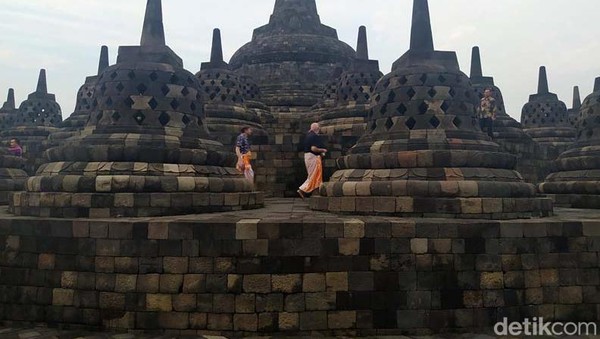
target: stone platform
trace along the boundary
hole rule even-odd
[[[58,193],[16,192],[9,202],[11,212],[19,215],[23,214],[44,217],[67,218],[109,218],[151,216],[173,214],[182,214],[205,213],[262,208],[264,203],[264,194],[259,192],[215,192],[211,193],[189,192],[135,193],[118,193],[114,194],[96,193]]]
[[[498,320],[543,317],[549,321],[600,321],[600,274],[598,253],[600,249],[600,210],[556,209],[556,215],[550,218],[503,221],[341,216],[309,210],[306,203],[290,199],[266,200],[266,209],[162,218],[46,219],[0,215],[0,318],[6,326],[29,326],[42,323],[58,328],[183,335],[263,336],[276,335],[362,336],[446,333],[486,333]]]

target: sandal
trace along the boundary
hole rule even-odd
[[[301,190],[297,190],[297,192],[303,201],[304,199],[305,201],[306,196],[305,196],[303,191]]]

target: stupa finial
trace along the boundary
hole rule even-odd
[[[413,4],[412,23],[411,34],[410,49],[418,51],[433,51],[434,49],[433,38],[429,11],[428,0],[414,0]]]
[[[108,47],[106,46],[102,46],[100,56],[98,68],[98,75],[100,75],[107,67],[108,69],[109,64]]]
[[[471,70],[470,77],[473,78],[478,78],[483,77],[482,66],[480,54],[480,50],[478,46],[474,46],[472,50],[471,66]]]
[[[213,63],[224,63],[223,56],[222,42],[220,30],[216,27],[213,31],[212,45],[211,52],[210,62]]]
[[[48,93],[47,86],[46,71],[45,69],[41,69],[39,73],[38,82],[36,92],[46,94]]]
[[[367,34],[366,27],[364,26],[360,26],[359,29],[357,45],[357,59],[364,60],[369,60],[368,44],[367,39]]]
[[[545,66],[541,66],[539,70],[538,90],[538,94],[545,94],[549,93],[549,89],[547,75],[546,68]]]
[[[166,46],[163,22],[162,11],[162,4],[161,0],[147,0],[146,10],[145,15],[141,40],[140,45],[143,46]]]
[[[574,86],[573,91],[573,109],[577,109],[581,108],[582,105],[580,93],[579,86]]]

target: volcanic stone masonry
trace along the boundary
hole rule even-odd
[[[355,52],[351,47],[338,39],[336,30],[321,23],[318,13],[315,0],[277,0],[268,25],[255,29],[252,40],[237,51],[231,59],[230,64],[233,70],[242,75],[250,76],[256,81],[262,92],[262,98],[266,104],[275,110],[306,111],[318,102],[327,83],[334,79],[335,70],[339,68],[347,69],[354,58]]]
[[[210,62],[202,63],[200,72],[196,74],[201,86],[201,92],[204,103],[205,120],[209,131],[213,139],[229,147],[233,147],[242,127],[251,127],[255,133],[252,140],[254,144],[263,144],[267,142],[267,134],[261,125],[260,119],[255,111],[248,109],[245,104],[243,84],[239,75],[232,71],[227,63],[223,59],[221,34],[219,29],[213,30],[213,36]]]
[[[547,194],[555,200],[557,205],[562,206],[580,208],[593,208],[600,209],[600,81],[600,77],[595,80],[594,92],[585,99],[580,110],[580,115],[577,126],[577,141],[565,152],[561,154],[555,163],[554,172],[547,177],[546,182],[540,185],[540,192]]]
[[[538,183],[544,180],[548,173],[549,161],[545,158],[545,154],[541,148],[528,134],[524,132],[521,124],[507,114],[505,107],[504,100],[501,90],[495,85],[493,77],[483,76],[482,65],[479,47],[475,46],[472,51],[471,70],[470,78],[477,98],[481,99],[486,88],[490,88],[493,92],[493,96],[496,100],[497,106],[497,118],[494,122],[494,141],[498,143],[504,151],[517,156],[517,163],[516,168],[523,176],[528,183]]]
[[[0,316],[15,325],[45,322],[58,327],[74,326],[126,331],[166,332],[172,335],[208,334],[231,337],[252,336],[365,336],[438,333],[452,331],[487,331],[504,318],[515,319],[542,317],[547,321],[598,321],[600,301],[599,252],[600,222],[551,219],[524,221],[488,221],[382,218],[344,218],[308,212],[297,220],[274,217],[208,215],[148,220],[46,220],[38,218],[0,218],[0,242],[3,246],[0,258]]]
[[[351,150],[350,154],[338,160],[339,171],[320,190],[321,196],[310,198],[311,209],[326,211],[359,214],[391,214],[399,216],[425,216],[506,219],[548,215],[552,213],[552,205],[549,199],[536,198],[536,190],[533,185],[525,183],[519,173],[513,170],[517,158],[501,151],[499,146],[482,133],[475,115],[475,107],[479,104],[468,77],[460,71],[455,53],[434,51],[428,4],[426,0],[414,0],[410,50],[394,63],[392,72],[378,82],[373,95],[373,105],[367,126],[368,131]]]
[[[277,0],[269,24],[255,29],[252,40],[237,51],[229,63],[232,70],[244,78],[248,77],[260,88],[261,100],[271,113],[262,121],[262,125],[269,135],[269,145],[255,145],[257,156],[255,163],[257,188],[265,188],[274,197],[297,196],[296,192],[306,174],[301,153],[302,141],[311,123],[319,120],[317,114],[311,109],[321,98],[326,86],[332,88],[337,85],[338,79],[342,72],[348,69],[357,54],[350,46],[338,39],[335,29],[321,24],[315,0]]]
[[[205,124],[199,82],[191,73],[183,69],[182,60],[165,44],[161,0],[148,0],[140,46],[120,47],[117,63],[102,72],[94,89],[92,114],[87,126],[80,136],[68,139],[60,146],[50,149],[47,154],[50,162],[41,166],[36,175],[27,181],[27,192],[15,194],[10,206],[11,211],[17,215],[64,217],[116,217],[157,216],[222,211],[261,207],[263,203],[262,193],[253,192],[252,185],[232,167],[236,160],[235,155],[221,144],[210,139]]]
[[[46,70],[42,69],[39,74],[38,82],[36,91],[30,94],[27,99],[21,103],[17,112],[14,123],[11,127],[0,132],[0,139],[7,140],[14,138],[20,139],[26,161],[26,170],[30,175],[34,174],[39,165],[43,162],[43,154],[50,146],[48,138],[50,134],[58,131],[57,127],[62,121],[62,115],[60,106],[56,101],[55,95],[48,93],[47,87]]]
[[[572,108],[568,110],[568,114],[569,122],[570,123],[572,127],[577,128],[577,123],[579,119],[581,106],[582,105],[581,100],[580,91],[578,86],[574,86],[573,93],[573,101]]]
[[[76,135],[84,129],[90,117],[93,107],[94,91],[98,78],[109,65],[108,46],[102,46],[100,56],[97,75],[87,77],[84,83],[77,92],[76,106],[74,112],[64,121],[60,125],[60,130],[57,132],[50,135],[49,138],[52,145],[55,146],[61,141]]]
[[[544,156],[549,160],[554,160],[571,145],[575,142],[576,130],[570,124],[566,106],[564,102],[560,101],[556,94],[549,92],[548,82],[546,69],[543,65],[539,71],[538,93],[530,96],[529,102],[525,104],[522,111],[521,122],[526,133],[530,135],[542,148]]]
[[[394,64],[392,72],[381,79],[376,61],[369,60],[365,28],[360,29],[357,52],[337,39],[335,30],[319,23],[315,0],[277,0],[269,24],[256,30],[252,41],[235,54],[230,67],[223,61],[219,33],[215,31],[211,62],[203,65],[199,79],[184,69],[182,60],[165,44],[161,0],[148,0],[140,46],[120,47],[116,64],[109,67],[102,53],[99,76],[87,78],[72,119],[72,136],[47,152],[48,161],[10,201],[11,216],[0,208],[0,322],[13,326],[43,323],[56,328],[84,328],[176,336],[373,336],[487,331],[499,321],[541,317],[548,321],[597,321],[600,317],[600,211],[559,210],[556,216],[537,219],[529,217],[553,214],[552,198],[560,205],[600,204],[600,77],[593,93],[582,104],[576,144],[558,159],[555,171],[539,189],[551,198],[536,198],[536,187],[525,183],[517,170],[525,163],[505,151],[528,149],[531,142],[505,113],[502,98],[491,77],[483,77],[478,49],[473,53],[472,82],[460,71],[455,53],[435,51],[427,0],[414,0],[410,50]],[[360,140],[337,162],[341,168],[310,203],[312,210],[299,200],[271,199],[263,210],[263,197],[231,166],[236,162],[231,147],[214,140],[203,108],[232,113],[218,117],[226,135],[245,123],[268,131],[268,144],[254,144],[257,184],[277,197],[293,194],[306,173],[298,149],[311,121],[321,121],[341,153],[352,137]],[[490,140],[479,128],[475,111],[483,86],[494,86],[501,108],[495,140]],[[25,174],[19,171],[22,159],[6,156],[0,148],[0,198],[19,188]],[[546,162],[562,133],[535,149]],[[217,105],[202,100],[207,93],[234,94]],[[0,121],[14,112],[14,92],[9,92],[8,102],[0,115]],[[546,87],[535,99],[558,106]],[[45,73],[35,97],[46,98]]]
[[[15,191],[20,191],[24,189],[24,183],[28,176],[24,169],[26,169],[26,158],[13,156],[7,153],[7,149],[9,140],[2,140],[2,146],[0,146],[0,205],[7,205],[10,197]],[[0,109],[0,131],[4,131],[12,127],[17,119],[18,110],[16,109],[15,102],[14,89],[9,89],[6,101]]]
[[[0,107],[0,131],[3,131],[13,126],[17,118],[17,111],[15,101],[14,89],[10,88],[8,91],[7,98],[2,107]]]
[[[357,54],[349,69],[343,72],[338,79],[335,87],[334,104],[332,108],[324,107],[325,112],[320,117],[321,133],[329,137],[327,145],[329,151],[327,157],[324,161],[324,178],[329,178],[337,168],[336,159],[347,154],[348,150],[352,147],[365,132],[367,115],[371,104],[371,97],[377,82],[383,75],[380,71],[378,60],[369,60],[366,27],[360,26],[357,44]]]

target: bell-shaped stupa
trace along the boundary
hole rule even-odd
[[[7,95],[7,99],[4,103],[0,109],[0,131],[6,130],[14,126],[17,116],[18,110],[16,109],[14,89],[10,88]]]
[[[555,162],[554,170],[539,187],[540,191],[552,197],[558,206],[581,208],[600,208],[600,76],[595,81],[594,92],[585,99],[580,110],[580,115],[577,125],[577,141],[565,152],[561,154]]]
[[[540,170],[547,166],[543,166],[545,159],[541,158],[537,143],[524,131],[522,125],[507,113],[501,89],[496,85],[493,77],[483,75],[481,56],[479,47],[475,46],[472,50],[471,69],[470,77],[476,97],[482,99],[486,89],[490,89],[496,101],[497,109],[497,117],[494,123],[494,141],[498,143],[504,151],[518,156],[517,169],[523,176],[527,182],[534,183],[542,181],[548,173]]]
[[[20,104],[19,111],[19,117],[16,126],[33,126],[56,127],[62,122],[62,118],[61,109],[57,102],[54,94],[48,93],[47,87],[46,70],[42,69],[39,74],[37,88],[35,92],[31,93],[25,101]]]
[[[357,54],[349,69],[343,72],[335,82],[333,95],[329,95],[328,90],[324,93],[324,99],[319,118],[321,127],[321,133],[328,137],[328,156],[324,161],[324,178],[328,179],[337,168],[335,160],[340,157],[347,154],[348,150],[355,145],[359,138],[365,133],[367,116],[371,106],[371,98],[377,82],[383,75],[379,69],[379,61],[369,59],[366,27],[362,25],[359,29],[357,44]],[[328,103],[331,97],[332,104]]]
[[[94,90],[99,76],[109,65],[109,61],[108,46],[102,46],[101,49],[98,67],[97,75],[87,77],[84,83],[77,92],[76,105],[74,112],[60,124],[60,130],[57,132],[50,135],[50,140],[53,145],[57,145],[60,141],[76,135],[84,129],[90,117],[92,111],[93,105]]]
[[[209,137],[204,120],[201,86],[195,76],[184,69],[182,60],[166,45],[162,19],[161,0],[148,0],[140,46],[120,47],[116,64],[106,68],[99,77],[94,90],[91,116],[84,131],[78,136],[66,140],[59,146],[51,149],[46,153],[50,162],[41,166],[35,177],[27,179],[26,192],[14,194],[10,209],[17,215],[64,217],[117,217],[158,216],[234,210],[259,207],[263,204],[262,194],[254,192],[251,184],[233,168],[237,158],[231,151]]]
[[[267,25],[255,29],[252,40],[237,51],[231,59],[230,64],[233,70],[240,74],[252,77],[261,89],[263,102],[276,110],[307,111],[319,101],[326,85],[334,78],[334,74],[339,67],[346,69],[352,62],[355,52],[351,47],[338,39],[336,30],[321,23],[315,0],[276,0],[274,11]]]
[[[368,117],[367,132],[350,151],[350,154],[337,160],[340,170],[320,190],[321,195],[311,198],[310,205],[313,209],[333,212],[408,216],[509,219],[552,214],[551,200],[537,198],[535,186],[524,182],[520,174],[515,169],[516,157],[504,152],[480,130],[475,114],[478,102],[468,77],[460,71],[456,53],[435,51],[434,47],[427,0],[414,0],[410,50],[394,63],[392,72],[381,79],[376,86],[372,101],[373,107]]]
[[[8,153],[4,146],[0,151],[0,205],[8,204],[10,195],[14,192],[23,190],[25,181],[27,178],[27,174],[24,170],[26,167],[26,160],[22,157],[14,156]],[[6,101],[0,109],[0,132],[10,128],[14,125],[18,111],[15,104],[14,88],[9,89]],[[11,141],[6,139],[6,142]]]
[[[247,108],[244,95],[244,85],[239,75],[230,70],[229,66],[223,59],[221,34],[219,29],[214,29],[213,36],[210,62],[202,63],[200,72],[195,75],[200,82],[201,90],[208,129],[212,138],[228,146],[233,146],[238,135],[243,127],[250,127],[254,130],[253,140],[266,143],[266,133],[263,128],[259,117],[256,112]]]
[[[335,87],[334,106],[326,111],[321,117],[321,132],[340,140],[333,140],[338,144],[343,145],[346,149],[352,147],[365,131],[367,115],[370,108],[372,95],[378,80],[383,76],[379,69],[379,63],[375,60],[369,60],[366,27],[361,26],[359,31],[356,57],[349,69],[343,72],[338,79]]]
[[[497,109],[497,118],[494,122],[494,140],[499,141],[509,139],[517,139],[523,142],[531,142],[531,138],[524,132],[520,123],[507,114],[503,96],[501,90],[495,85],[494,78],[489,76],[483,76],[482,65],[479,46],[472,49],[471,70],[470,78],[476,95],[479,99],[483,98],[484,91],[488,88],[492,90],[493,96],[496,101]]]
[[[26,160],[27,160],[26,171],[30,174],[34,174],[37,168],[44,160],[43,154],[50,146],[49,139],[49,135],[58,131],[57,127],[62,121],[61,107],[57,102],[54,94],[48,93],[47,78],[45,69],[40,69],[36,91],[28,95],[27,100],[23,101],[16,112],[15,118],[13,126],[0,132],[0,138],[7,140],[14,138],[18,138],[21,142]]]
[[[570,146],[575,141],[576,133],[575,128],[570,125],[566,104],[560,100],[556,94],[550,92],[549,89],[546,69],[543,65],[539,70],[538,93],[530,96],[529,102],[525,104],[522,110],[521,122],[525,131],[537,142],[542,145],[554,147],[562,151]]]

